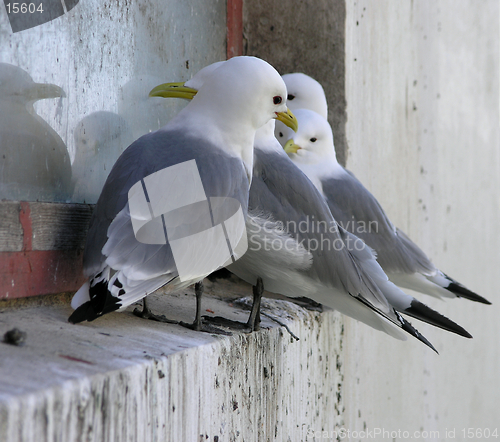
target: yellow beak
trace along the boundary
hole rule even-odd
[[[177,98],[181,98],[191,100],[196,94],[198,90],[184,86],[184,82],[178,82],[176,83],[165,83],[155,87],[150,91],[149,96],[152,97]]]
[[[172,83],[165,83],[155,87],[150,91],[149,96],[152,97],[175,98],[181,98],[191,100],[197,94],[198,90],[184,86],[184,82],[174,82]],[[276,112],[276,119],[282,122],[296,132],[298,129],[298,123],[296,118],[288,108],[286,112]]]
[[[276,112],[276,116],[275,118],[283,123],[288,127],[297,132],[298,128],[298,122],[296,118],[289,108],[288,110],[288,107],[286,112]]]
[[[296,153],[301,147],[296,144],[295,144],[293,139],[291,139],[287,141],[284,147],[284,149],[287,154]]]

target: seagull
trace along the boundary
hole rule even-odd
[[[286,87],[276,70],[266,62],[254,57],[235,57],[219,68],[216,76],[211,76],[193,100],[175,117],[161,129],[143,136],[130,145],[117,160],[106,181],[92,216],[83,258],[84,273],[89,279],[72,298],[72,306],[75,310],[69,318],[70,322],[90,321],[115,310],[121,310],[165,285],[170,292],[194,284],[197,297],[197,310],[192,329],[214,332],[203,327],[200,311],[203,278],[228,261],[229,256],[214,253],[234,245],[230,259],[237,260],[243,252],[239,247],[245,232],[236,224],[219,220],[223,211],[239,214],[243,225],[247,214],[249,189],[253,167],[253,142],[256,130],[271,119],[291,120],[286,105]],[[157,211],[169,205],[171,210],[162,214]],[[145,317],[150,313],[149,309],[144,310]],[[206,242],[197,243],[196,237]]]
[[[431,343],[415,329],[400,315],[399,311],[466,337],[472,337],[463,328],[403,292],[390,282],[376,261],[372,250],[361,241],[338,225],[332,216],[322,196],[305,175],[291,162],[274,136],[274,121],[270,121],[257,131],[255,136],[253,172],[246,226],[249,246],[245,254],[226,268],[254,286],[254,306],[259,304],[263,289],[291,297],[307,297],[342,312],[398,339],[406,339],[404,330],[435,350]],[[204,68],[186,83],[167,83],[159,86],[151,92],[151,96],[193,98],[206,79],[217,74],[216,65]],[[253,327],[252,319],[258,315],[253,308],[247,326]]]
[[[57,98],[65,96],[63,89],[53,84],[35,83],[29,74],[19,67],[5,63],[0,63],[0,193],[2,198],[18,200],[66,201],[71,197],[73,190],[71,164],[66,145],[53,128],[34,111],[33,102],[44,99]]]
[[[315,111],[326,119],[328,118],[328,107],[325,93],[323,88],[319,82],[309,76],[302,73],[293,73],[283,75],[282,77],[287,87],[287,104],[291,110],[304,108],[313,110]]]
[[[318,81],[307,75],[302,73],[290,73],[282,76],[287,88],[287,104],[291,110],[304,109],[310,109],[320,114],[323,118],[328,119],[328,106],[326,96],[323,87]],[[275,136],[283,147],[287,141],[286,134],[290,134],[286,127],[279,123],[275,125]]]
[[[288,140],[283,147],[292,160],[308,177],[325,198],[333,215],[342,227],[359,237],[375,250],[378,261],[392,282],[400,286],[439,298],[448,297],[454,298],[459,297],[486,304],[491,304],[488,300],[471,291],[461,284],[438,269],[418,246],[402,231],[394,226],[377,200],[352,173],[344,168],[337,162],[331,127],[326,119],[314,111],[306,109],[299,109],[294,111],[299,122],[299,129],[297,133],[288,132],[286,127],[280,129]]]

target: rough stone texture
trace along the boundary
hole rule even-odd
[[[449,300],[444,303],[422,295],[415,295],[466,328],[475,338],[469,341],[412,321],[433,343],[440,353],[439,357],[412,340],[401,343],[346,320],[346,374],[345,393],[351,400],[346,403],[346,426],[352,430],[383,428],[391,431],[428,432],[413,439],[438,441],[465,440],[462,428],[498,430],[500,394],[498,375],[500,371],[498,273],[500,266],[500,238],[498,231],[500,219],[499,42],[499,3],[495,1],[476,2],[439,0],[435,1],[364,1],[348,2],[346,23],[347,135],[349,150],[347,165],[377,197],[393,221],[421,246],[441,269],[492,301],[491,307],[464,300]],[[456,428],[455,438],[445,434]],[[394,440],[408,440],[399,435]],[[474,440],[487,440],[476,435]]]
[[[89,223],[93,207],[88,205],[78,204],[30,203],[33,236],[32,243],[33,250],[76,250],[84,248]]]
[[[18,202],[4,202],[6,201],[0,203],[0,251],[15,251],[13,252],[21,251],[23,246],[23,230],[19,218],[20,207]]]
[[[222,337],[190,331],[181,327],[142,320],[127,312],[110,314],[91,323],[72,325],[65,322],[71,310],[67,305],[41,306],[0,312],[0,335],[15,327],[27,333],[26,343],[22,348],[0,343],[2,354],[0,362],[0,441],[5,442],[144,441],[236,441],[313,441],[312,430],[334,431],[343,425],[343,364],[335,348],[342,349],[343,332],[339,315],[331,311],[323,313],[310,312],[287,301],[263,299],[264,312],[285,322],[300,339],[296,342],[284,328],[263,316],[263,330],[252,334],[236,334],[231,337]],[[194,296],[190,290],[189,295],[179,294],[153,297],[152,308],[188,322],[194,313]],[[203,307],[234,319],[245,320],[248,313],[212,296],[206,296]],[[206,283],[207,291],[213,293],[223,289],[226,295],[233,296],[248,293],[248,285],[227,281],[216,284]]]
[[[294,72],[302,72],[313,77],[323,85],[329,105],[329,120],[334,132],[337,155],[341,164],[345,164],[347,145],[345,135],[346,113],[345,90],[345,37],[345,0],[295,0],[286,2],[275,0],[244,1],[244,54],[257,56],[269,62],[282,74]]]

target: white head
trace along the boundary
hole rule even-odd
[[[197,72],[190,80],[186,81],[183,85],[186,87],[191,88],[197,91],[200,89],[205,82],[207,78],[211,76],[214,71],[223,65],[227,61],[219,61],[206,66]]]
[[[320,83],[312,78],[302,73],[291,73],[282,76],[287,88],[287,105],[291,110],[304,109],[308,109],[316,112],[326,119],[328,118],[328,106],[324,90]]]
[[[294,73],[283,75],[282,77],[287,87],[287,105],[291,110],[308,109],[318,113],[326,119],[328,113],[327,102],[325,94],[321,84],[312,78],[302,73]],[[275,136],[283,147],[288,139],[287,135],[288,131],[282,123],[277,122],[275,128]]]
[[[227,128],[231,127],[233,132],[242,126],[251,127],[254,131],[265,124],[270,120],[287,111],[286,102],[286,86],[277,71],[265,61],[254,57],[235,57],[222,63],[211,72],[203,76],[201,85],[196,95],[186,108],[198,112],[203,109],[216,119],[218,123]]]
[[[168,125],[170,129],[189,127],[193,134],[197,133],[207,138],[230,154],[241,158],[250,177],[253,164],[253,152],[254,140],[257,130],[273,119],[281,119],[296,128],[296,119],[288,110],[286,104],[286,87],[281,77],[275,69],[266,62],[255,57],[234,57],[232,59],[209,66],[203,69],[185,84],[179,83],[167,83],[156,87],[150,92],[149,96],[187,98],[192,100]]]
[[[318,164],[333,163],[337,163],[333,139],[333,134],[330,126],[327,120],[320,115],[308,109],[299,109],[294,112],[299,124],[297,133],[290,132],[286,131],[287,141],[284,148],[291,159],[298,164],[309,164],[313,165]]]
[[[243,114],[241,108],[245,110],[252,106],[258,109],[259,114],[267,108],[272,110],[267,115],[257,115],[252,125],[253,129],[263,121],[256,135],[261,142],[266,138],[275,142],[274,135],[274,122],[275,118],[296,129],[296,118],[283,105],[283,99],[286,95],[286,88],[283,89],[284,83],[275,70],[267,63],[254,57],[236,57],[228,61],[217,62],[207,66],[199,71],[188,81],[184,83],[166,83],[158,86],[150,92],[150,96],[186,98],[198,104],[193,107],[208,107],[203,104],[210,99],[210,114],[213,118],[217,107],[218,124],[226,125]],[[229,115],[219,111],[226,104],[224,100],[228,103],[232,100],[240,106],[228,107]],[[227,90],[224,94],[217,94],[216,88]],[[231,83],[236,80],[238,84],[235,89]],[[245,105],[244,100],[250,101],[251,106]],[[233,80],[229,78],[233,72]],[[222,113],[228,116],[222,118]],[[241,130],[235,131],[240,134]],[[285,112],[281,111],[284,107]]]

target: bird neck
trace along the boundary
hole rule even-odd
[[[191,109],[187,112],[185,108],[167,124],[168,128],[185,130],[189,127],[189,133],[195,136],[205,139],[229,155],[237,158],[241,160],[247,172],[249,181],[251,181],[253,166],[253,144],[255,135],[255,131],[248,122],[242,122],[238,121],[232,124],[224,118],[220,118],[216,112],[207,112],[203,110]]]
[[[288,157],[284,150],[276,138],[274,133],[275,129],[275,121],[277,120],[272,119],[267,123],[263,126],[257,130],[255,137],[254,144],[254,149],[265,152],[270,152],[287,157]]]
[[[322,193],[322,181],[328,178],[332,178],[341,174],[345,173],[345,170],[337,161],[334,150],[331,155],[325,156],[322,157],[322,161],[313,163],[307,163],[296,161],[294,161],[299,168]]]

